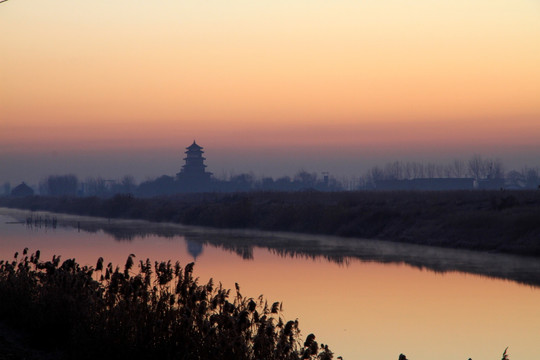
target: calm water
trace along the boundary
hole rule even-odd
[[[304,335],[314,332],[319,342],[326,343],[346,360],[357,359],[396,359],[401,352],[412,360],[453,359],[500,359],[504,348],[509,345],[510,359],[540,359],[540,260],[511,256],[479,254],[474,252],[436,249],[384,242],[256,232],[220,231],[167,224],[57,216],[59,227],[31,226],[11,222],[24,219],[30,212],[0,209],[0,254],[2,259],[11,259],[14,253],[28,247],[30,251],[41,250],[43,260],[60,253],[63,259],[72,258],[83,264],[94,265],[98,257],[122,266],[130,252],[138,259],[171,260],[184,264],[195,261],[195,273],[203,283],[211,277],[232,289],[238,281],[243,295],[256,297],[262,293],[270,301],[283,301],[286,319],[298,318]],[[52,218],[50,214],[34,212],[33,217]]]

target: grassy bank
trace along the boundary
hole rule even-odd
[[[127,218],[223,228],[249,228],[276,231],[283,231],[388,240],[437,246],[511,253],[534,256],[540,256],[540,191],[449,191],[445,192],[341,192],[337,193],[303,192],[288,193],[272,192],[225,194],[195,194],[143,199],[120,195],[109,199],[91,198],[52,198],[48,197],[10,198],[0,199],[0,206],[114,218]]]
[[[132,255],[128,258],[123,270],[104,263],[101,257],[95,267],[81,266],[71,259],[62,262],[56,255],[49,261],[40,261],[38,252],[29,256],[25,250],[20,257],[17,253],[14,260],[0,261],[0,321],[27,335],[28,343],[37,348],[67,359],[234,359],[332,359],[333,355],[327,346],[317,343],[312,333],[301,339],[298,321],[286,321],[281,318],[281,303],[268,304],[262,297],[255,299],[242,296],[238,284],[234,293],[213,283],[199,284],[193,273],[193,263],[182,268],[179,263],[140,261],[137,271]]]

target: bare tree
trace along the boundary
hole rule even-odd
[[[437,165],[434,163],[430,162],[426,164],[425,169],[425,173],[426,177],[430,178],[434,178],[436,174]]]
[[[522,171],[523,176],[525,180],[525,186],[528,188],[538,188],[539,185],[540,187],[540,170],[537,168],[529,168],[525,167]]]
[[[486,172],[486,163],[482,158],[480,155],[476,154],[468,161],[467,166],[469,173],[469,174],[477,180],[485,178]]]
[[[58,175],[50,176],[44,180],[41,181],[39,185],[40,193],[45,195],[58,196],[74,196],[77,194],[78,180],[75,175],[70,174],[68,175]]]
[[[133,193],[136,187],[135,178],[131,175],[125,175],[121,180],[120,182],[122,189],[123,192],[128,193]]]
[[[521,188],[525,186],[526,180],[525,182],[525,177],[522,172],[517,172],[519,171],[512,170],[506,174],[506,179],[508,183],[508,185]]]
[[[367,183],[372,187],[376,187],[376,183],[382,180],[384,180],[384,172],[380,167],[376,166],[373,166],[369,171],[366,176],[366,183]]]
[[[449,165],[449,177],[459,178],[463,178],[466,174],[466,168],[465,164],[462,160],[458,159],[454,159]]]
[[[317,173],[310,173],[304,170],[301,170],[295,175],[294,180],[295,182],[300,184],[302,187],[307,188],[314,188],[317,182],[317,177],[318,179]]]
[[[425,173],[425,167],[423,163],[415,162],[413,164],[412,162],[413,172],[413,178],[423,178],[426,176]]]
[[[86,195],[97,196],[108,196],[109,194],[109,190],[107,186],[106,182],[103,178],[99,177],[96,178],[90,177],[86,179],[85,184],[85,191]]]
[[[405,179],[413,179],[414,177],[414,175],[413,166],[411,162],[406,162],[403,166],[403,175]]]
[[[499,159],[491,160],[493,159],[488,159],[485,164],[486,170],[486,178],[491,179],[503,179],[504,177],[504,169],[502,161]]]
[[[435,173],[436,177],[441,178],[448,177],[446,176],[445,175],[445,169],[444,165],[440,164],[436,164],[435,167]]]
[[[389,163],[385,166],[384,173],[385,178],[389,180],[399,180],[403,179],[403,167],[401,162],[397,161],[394,162],[390,163]]]
[[[9,195],[11,192],[11,184],[9,182],[5,182],[3,185],[4,196],[5,195]]]

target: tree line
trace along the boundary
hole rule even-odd
[[[431,162],[424,163],[420,162],[408,162],[396,161],[387,163],[384,167],[375,166],[368,170],[368,172],[359,178],[358,185],[359,188],[375,188],[377,183],[386,180],[408,180],[430,178],[471,178],[476,181],[491,180],[499,180],[503,181],[506,187],[518,189],[519,188],[528,189],[537,188],[540,184],[540,168],[525,167],[520,170],[513,170],[506,172],[503,163],[500,159],[492,158],[484,158],[478,154],[466,161],[459,159],[455,159],[448,163],[444,164],[439,164]]]
[[[101,177],[91,177],[81,180],[74,174],[48,176],[40,181],[37,189],[40,195],[59,196],[90,196],[107,197],[119,194],[131,194],[144,197],[165,195],[174,193],[195,192],[234,192],[257,191],[296,191],[309,190],[324,191],[365,190],[376,189],[379,182],[392,180],[394,181],[420,179],[450,179],[469,178],[478,181],[496,180],[506,188],[513,189],[537,189],[540,184],[540,167],[525,167],[519,170],[506,171],[501,159],[484,158],[478,154],[467,160],[455,159],[445,164],[431,162],[405,161],[394,161],[381,166],[374,166],[360,176],[339,179],[326,173],[320,174],[301,170],[293,176],[283,176],[278,178],[266,177],[259,177],[252,173],[244,173],[211,178],[208,182],[186,182],[172,176],[164,175],[138,183],[132,175],[126,175],[118,179],[108,179]],[[3,185],[4,195],[9,194],[11,187],[9,183]]]

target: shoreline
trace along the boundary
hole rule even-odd
[[[191,194],[152,198],[137,198],[127,195],[119,195],[109,199],[91,198],[56,198],[35,196],[26,198],[0,198],[0,206],[28,211],[47,211],[82,216],[101,217],[107,219],[128,219],[221,229],[276,231],[295,234],[326,235],[342,238],[374,239],[446,248],[465,249],[491,253],[504,253],[536,257],[540,257],[540,191],[503,192],[499,191],[456,191],[452,192],[353,192],[323,193],[317,192],[283,193],[274,192],[219,194]]]
[[[224,249],[248,258],[256,247],[263,248],[278,253],[282,256],[299,256],[316,259],[323,258],[328,261],[343,264],[353,261],[405,264],[417,268],[441,273],[452,272],[462,272],[499,279],[504,279],[534,286],[540,286],[540,265],[535,257],[525,257],[519,255],[437,247],[370,239],[346,238],[328,235],[304,234],[286,232],[240,229],[225,229],[209,228],[171,223],[160,223],[143,220],[99,218],[39,211],[33,214],[44,218],[57,218],[58,227],[67,227],[92,233],[102,231],[118,241],[131,241],[139,237],[144,238],[150,235],[167,237],[182,236],[188,241]],[[17,219],[24,219],[29,215],[28,210],[0,208],[0,216],[8,216]]]

